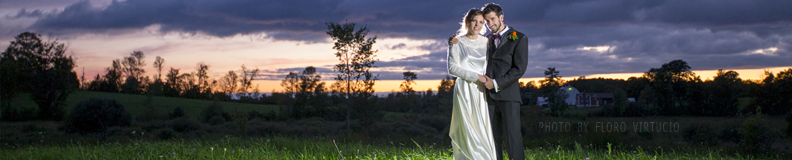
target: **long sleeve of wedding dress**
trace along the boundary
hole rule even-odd
[[[474,82],[478,80],[478,76],[479,74],[471,70],[465,68],[461,66],[461,50],[462,48],[461,43],[459,43],[449,46],[448,57],[447,67],[448,67],[449,74],[459,77],[466,81]]]
[[[454,45],[449,46],[447,63],[449,73],[454,76],[458,77],[454,85],[453,95],[453,105],[451,121],[449,128],[449,136],[452,141],[452,147],[455,160],[465,160],[496,159],[495,150],[485,93],[483,85],[477,83],[478,75],[483,74],[486,67],[486,45],[487,39],[483,38],[472,39],[463,36],[459,37],[460,42]]]

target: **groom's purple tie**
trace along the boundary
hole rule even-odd
[[[490,40],[491,39],[496,40],[500,40],[501,39],[501,35],[499,34],[493,34],[495,33],[489,35]]]

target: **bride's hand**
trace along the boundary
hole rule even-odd
[[[482,75],[478,75],[478,82],[481,84],[485,84],[489,78],[486,76]]]
[[[448,44],[451,45],[452,45],[456,44],[460,41],[456,38],[457,34],[452,35],[454,36],[449,37],[449,39]]]

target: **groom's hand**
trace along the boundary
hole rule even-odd
[[[485,84],[485,87],[488,89],[492,89],[494,88],[494,84],[492,79],[488,78],[487,79],[487,80]]]
[[[452,35],[454,36],[449,37],[449,39],[448,44],[451,45],[457,44],[459,42],[457,38],[456,39],[457,34]]]

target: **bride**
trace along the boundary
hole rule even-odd
[[[448,54],[448,70],[450,74],[458,77],[455,82],[453,101],[453,110],[450,127],[449,135],[452,140],[454,159],[496,159],[495,149],[486,99],[485,88],[481,82],[485,82],[487,78],[484,74],[486,67],[486,62],[487,38],[479,35],[483,33],[484,19],[481,11],[477,9],[471,9],[465,16],[463,20],[462,35],[457,37],[460,42],[449,46]]]

